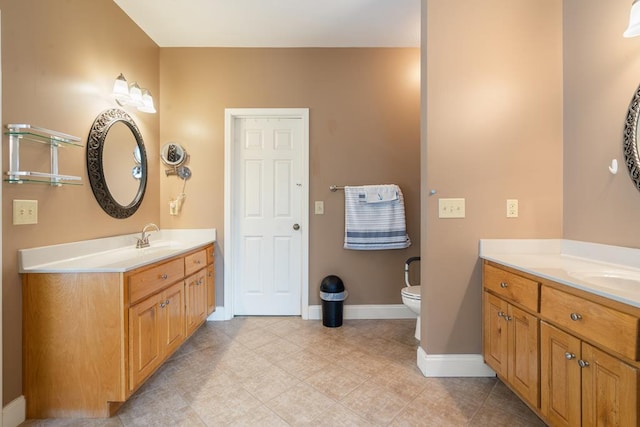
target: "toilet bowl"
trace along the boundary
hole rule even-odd
[[[413,312],[417,315],[415,337],[418,340],[420,340],[420,322],[421,300],[421,285],[416,285],[414,286],[407,286],[403,288],[401,292],[402,300],[403,304],[405,305]]]
[[[410,272],[411,264],[422,259],[418,256],[408,258],[405,262],[404,269],[405,287],[402,289],[401,294],[403,304],[407,306],[417,316],[416,323],[415,338],[420,342],[420,325],[421,321],[420,317],[421,307],[421,288],[420,284],[412,285],[410,279]]]

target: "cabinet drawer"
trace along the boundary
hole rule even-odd
[[[610,349],[634,360],[640,360],[638,348],[639,321],[637,317],[621,312],[591,301],[543,285],[541,300],[541,315],[561,326],[590,340],[594,343]]]
[[[521,305],[534,312],[538,312],[539,288],[539,283],[535,281],[489,265],[484,265],[483,277],[484,287],[492,292]]]
[[[207,257],[206,250],[204,249],[192,254],[185,257],[184,262],[185,271],[185,275],[189,275],[193,273],[206,266],[207,262]]]
[[[182,258],[178,258],[137,273],[132,274],[129,278],[130,303],[132,304],[184,277],[184,263]]]

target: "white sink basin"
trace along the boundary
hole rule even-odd
[[[155,241],[151,240],[149,247],[140,249],[135,249],[139,251],[144,251],[164,249],[183,249],[192,246],[192,242],[188,241],[180,240],[163,240]]]
[[[161,245],[159,246],[150,246],[146,248],[138,249],[134,247],[121,248],[94,254],[87,257],[88,258],[94,258],[99,259],[101,264],[108,264],[136,258],[144,258],[152,256],[160,256],[165,253],[172,253],[183,248],[176,245],[175,246],[167,245]]]
[[[595,272],[569,272],[569,275],[577,279],[602,288],[614,290],[625,290],[634,289],[640,286],[640,273],[629,272],[625,271],[599,271]]]

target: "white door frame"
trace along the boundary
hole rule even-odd
[[[3,399],[2,388],[3,390],[3,364],[2,357],[3,351],[2,344],[2,340],[0,337],[0,427],[2,427],[3,423],[4,414]],[[2,83],[1,62],[1,54],[0,57],[0,125],[5,122],[2,122],[2,88],[1,81]],[[2,309],[2,277],[0,277],[0,331],[2,331],[2,316],[3,318]],[[2,233],[0,233],[0,268],[2,268],[2,239],[3,241]],[[2,200],[2,186],[0,186],[0,200]],[[2,152],[0,149],[0,164],[2,164]],[[0,211],[0,223],[2,223],[2,215]]]
[[[309,259],[309,124],[309,108],[236,108],[232,109],[225,109],[225,150],[224,173],[224,248],[223,252],[224,278],[224,305],[221,320],[228,320],[234,317],[234,307],[232,286],[234,277],[233,264],[231,258],[234,251],[232,238],[236,220],[233,216],[232,209],[234,205],[233,195],[238,193],[234,191],[232,179],[234,175],[232,169],[235,163],[234,152],[232,145],[235,137],[234,132],[236,119],[253,118],[297,118],[303,120],[303,151],[301,209],[302,254],[301,315],[303,319],[308,319],[309,281],[308,263]]]

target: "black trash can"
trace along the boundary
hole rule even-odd
[[[322,300],[322,317],[323,325],[327,327],[338,327],[342,326],[343,318],[343,302],[346,298],[348,294],[341,279],[337,276],[331,275],[324,278],[321,283],[320,290],[320,296]]]

